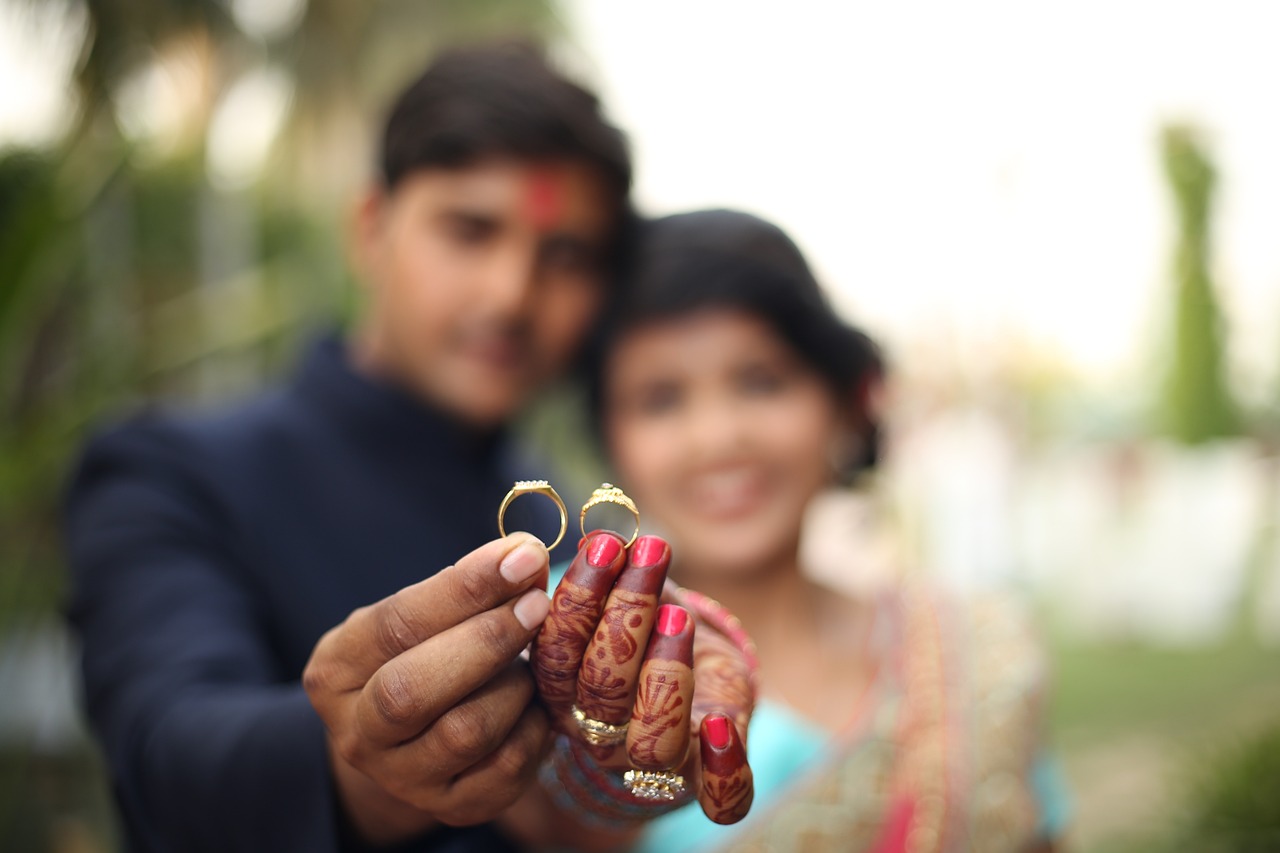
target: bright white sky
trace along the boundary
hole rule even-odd
[[[713,205],[745,208],[777,220],[799,241],[844,310],[900,351],[938,340],[954,341],[961,359],[1011,335],[1104,380],[1134,374],[1149,356],[1161,327],[1173,225],[1157,149],[1158,129],[1168,119],[1191,119],[1206,129],[1221,175],[1216,223],[1217,276],[1230,323],[1236,371],[1254,392],[1280,385],[1280,72],[1280,3],[1211,0],[1043,3],[979,0],[964,3],[677,0],[565,0],[566,16],[583,50],[585,68],[632,137],[639,166],[638,199],[652,213]],[[0,1],[0,143],[48,139],[65,121],[65,81],[82,21],[65,22]]]
[[[639,162],[638,198],[653,213],[716,205],[745,208],[771,217],[792,232],[847,312],[902,346],[952,331],[964,353],[1006,333],[1046,347],[1098,379],[1134,372],[1148,357],[1159,330],[1173,225],[1159,160],[1158,129],[1168,119],[1190,118],[1207,129],[1221,173],[1216,267],[1231,325],[1237,363],[1248,379],[1274,381],[1280,357],[1280,47],[1280,4],[1267,2],[1062,2],[745,2],[741,0],[651,0],[641,3],[571,0],[568,15],[588,56],[587,65],[619,121],[630,130]]]

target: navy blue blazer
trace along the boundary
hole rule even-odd
[[[332,851],[361,849],[342,824],[327,763],[323,727],[300,686],[299,677],[317,639],[351,611],[422,579],[497,536],[495,510],[520,469],[501,436],[478,436],[391,387],[382,386],[350,369],[342,345],[333,339],[314,347],[291,382],[235,409],[203,416],[145,415],[92,439],[70,484],[64,532],[71,570],[70,619],[82,642],[85,703],[92,728],[101,741],[131,848],[145,853],[207,851]],[[398,849],[443,851],[512,849],[493,827],[441,830]]]

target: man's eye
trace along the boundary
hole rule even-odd
[[[541,255],[542,264],[551,269],[578,272],[594,269],[596,259],[593,252],[587,247],[575,242],[564,241],[551,243],[543,247]]]
[[[457,216],[449,218],[446,222],[446,232],[455,240],[460,243],[470,245],[483,243],[492,237],[496,230],[496,225],[491,221],[478,218]]]

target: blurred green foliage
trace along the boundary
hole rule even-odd
[[[1269,853],[1280,849],[1280,719],[1258,733],[1241,739],[1211,756],[1194,771],[1184,819],[1177,822],[1183,826],[1175,832],[1174,849],[1200,851],[1204,853]]]
[[[1224,373],[1225,334],[1210,274],[1210,223],[1216,174],[1194,130],[1180,125],[1165,128],[1162,138],[1164,169],[1172,191],[1179,224],[1179,237],[1174,256],[1173,275],[1176,289],[1173,304],[1173,326],[1169,352],[1172,359],[1164,385],[1160,418],[1163,432],[1188,445],[1241,434],[1240,414],[1228,388]]]
[[[0,655],[20,658],[60,608],[65,587],[57,530],[59,493],[88,430],[135,407],[171,399],[197,403],[246,392],[287,367],[303,337],[342,320],[353,304],[341,237],[344,207],[369,171],[368,143],[390,96],[442,46],[482,36],[545,36],[562,31],[551,0],[309,0],[291,25],[270,33],[246,31],[226,0],[41,0],[86,19],[73,83],[79,106],[65,137],[43,150],[0,150]],[[97,756],[82,738],[75,749],[59,751],[11,741],[0,743],[0,848],[7,850],[111,850],[117,844]],[[209,138],[218,105],[245,74],[262,68],[285,74],[292,88],[287,117],[262,176],[248,186],[228,186],[210,178]],[[124,114],[139,77],[168,63],[200,84],[183,93],[184,123],[166,140],[138,138]]]
[[[75,153],[12,152],[0,158],[0,268],[6,282],[0,310],[0,621],[19,613],[46,612],[57,603],[61,576],[54,532],[58,490],[85,430],[108,412],[161,397],[207,397],[252,385],[261,375],[275,370],[301,330],[337,312],[345,286],[342,259],[325,231],[300,210],[276,204],[261,195],[224,196],[205,185],[200,171],[189,160],[139,166],[122,145],[111,157],[99,159],[87,187]],[[252,224],[246,245],[226,254],[242,257],[215,280],[201,280],[203,243],[215,238],[221,220]]]

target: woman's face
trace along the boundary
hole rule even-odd
[[[831,480],[830,451],[842,432],[842,418],[828,385],[762,320],[747,312],[730,308],[711,308],[687,316],[655,322],[628,332],[614,347],[605,368],[605,429],[607,442],[622,485],[636,500],[643,517],[655,521],[672,540],[678,564],[702,572],[757,572],[795,561],[803,515],[808,502]]]

